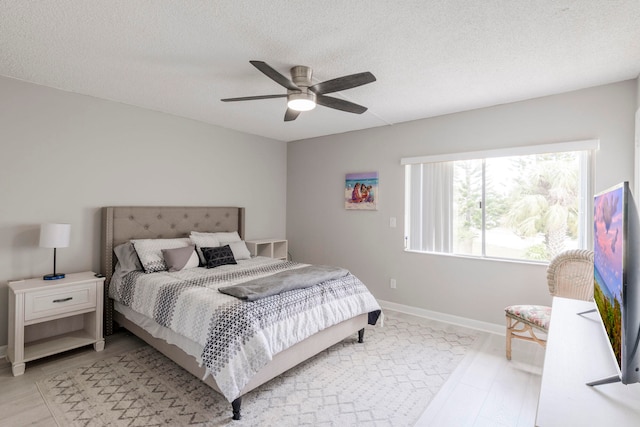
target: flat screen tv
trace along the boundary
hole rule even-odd
[[[627,181],[597,194],[594,199],[594,300],[609,343],[613,359],[617,368],[617,373],[613,376],[588,383],[588,385],[597,385],[615,382],[626,384],[640,382],[640,360],[638,356],[638,343],[640,328],[640,286],[638,274],[640,252],[638,250],[640,243],[637,209],[630,193]]]

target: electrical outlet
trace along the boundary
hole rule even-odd
[[[396,289],[396,279],[390,279],[390,288],[392,289]]]
[[[390,217],[389,225],[391,228],[395,228],[397,225],[396,217]]]

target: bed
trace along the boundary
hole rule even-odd
[[[240,419],[241,400],[243,395],[298,364],[353,334],[357,334],[359,343],[363,340],[364,329],[367,324],[374,324],[380,312],[375,299],[367,303],[367,307],[377,306],[365,312],[347,318],[318,331],[298,342],[287,345],[284,349],[270,356],[265,364],[251,373],[238,387],[238,391],[230,394],[226,380],[220,383],[210,374],[210,370],[189,346],[190,340],[163,334],[166,328],[156,324],[149,326],[150,319],[143,317],[109,297],[109,287],[117,260],[113,250],[120,245],[135,239],[173,239],[187,237],[192,232],[212,233],[216,232],[235,233],[244,239],[245,210],[239,207],[171,207],[125,206],[102,208],[102,227],[101,272],[106,276],[104,322],[105,335],[113,334],[114,323],[128,330],[145,341],[229,400],[232,408],[232,419]],[[254,258],[237,263],[247,271],[258,268],[253,263],[272,267],[276,261]],[[142,280],[151,275],[132,273],[131,276],[139,276]],[[297,290],[290,293],[306,292],[306,290]]]

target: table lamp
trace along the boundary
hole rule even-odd
[[[40,233],[40,239],[39,246],[41,247],[54,249],[53,274],[48,274],[42,277],[45,280],[55,280],[65,278],[65,273],[56,273],[56,249],[59,248],[68,247],[70,240],[70,224],[50,223],[41,224]]]

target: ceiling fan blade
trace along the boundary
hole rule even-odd
[[[266,99],[287,97],[287,94],[277,94],[275,95],[269,95],[251,96],[245,97],[229,98],[221,99],[221,101],[226,102],[240,101],[255,100]]]
[[[301,111],[298,111],[288,108],[285,113],[284,120],[285,122],[294,120],[299,116],[300,112]]]
[[[257,61],[253,60],[249,62],[253,65],[264,74],[271,79],[282,86],[290,90],[299,90],[301,89],[286,77],[274,69],[263,61]]]
[[[375,76],[369,72],[363,72],[334,79],[319,83],[308,88],[317,94],[323,94],[336,92],[356,87],[376,81]]]
[[[316,95],[316,103],[323,106],[343,111],[357,114],[361,114],[367,111],[367,107],[362,106],[348,101],[332,97],[321,95]]]

